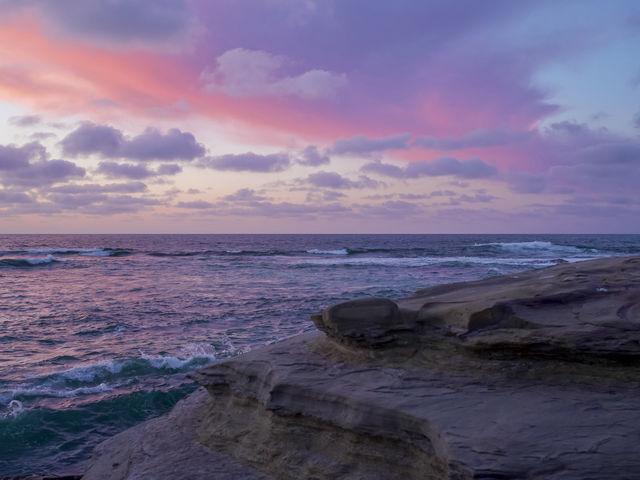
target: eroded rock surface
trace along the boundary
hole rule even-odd
[[[640,257],[607,259],[570,264],[474,282],[431,287],[396,302],[385,299],[363,299],[336,305],[311,318],[322,332],[305,334],[205,368],[192,375],[205,388],[178,405],[171,414],[118,435],[100,446],[85,478],[266,478],[289,479],[640,479]],[[166,474],[167,462],[180,466]],[[236,476],[224,476],[235,468]]]

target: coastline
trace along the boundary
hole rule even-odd
[[[169,415],[138,426],[103,443],[97,449],[83,479],[120,478],[151,478],[154,474],[180,478],[206,478],[223,458],[228,471],[216,471],[216,478],[233,478],[241,468],[243,478],[587,478],[619,478],[640,473],[633,418],[640,409],[640,327],[639,321],[640,257],[595,260],[558,266],[480,281],[432,287],[399,302],[377,299],[339,304],[312,318],[321,331],[304,334],[200,370],[191,377],[205,387],[181,402]]]
[[[220,478],[367,478],[500,479],[511,478],[578,479],[587,478],[612,479],[640,475],[640,449],[634,421],[640,411],[640,257],[617,257],[554,266],[490,279],[426,288],[403,300],[367,299],[337,304],[312,317],[319,331],[303,334],[206,367],[190,375],[202,387],[176,405],[172,412],[116,435],[97,447],[82,479],[173,478],[177,479]]]

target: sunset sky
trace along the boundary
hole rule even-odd
[[[524,233],[640,233],[640,1],[597,1],[313,0],[0,0],[0,233]]]

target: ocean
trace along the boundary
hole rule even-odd
[[[608,256],[640,254],[640,235],[0,235],[0,475],[79,472],[97,443],[133,425],[169,411],[175,403],[197,387],[185,377],[189,371],[314,328],[309,315],[335,303],[364,296],[404,297],[421,288],[444,283],[473,280],[552,265],[562,261],[573,262]]]

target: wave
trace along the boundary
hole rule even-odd
[[[563,260],[571,262],[586,260],[593,257],[577,257],[562,259],[535,258],[531,257],[527,258],[472,257],[462,256],[455,257],[355,257],[307,259],[292,263],[297,266],[370,266],[407,267],[419,267],[439,265],[446,266],[471,266],[476,265],[503,266],[516,266],[536,268],[555,265]]]
[[[131,255],[136,252],[132,250],[120,248],[104,248],[103,250],[109,253],[108,257],[109,256],[112,257],[116,257],[127,256]]]
[[[116,376],[131,376],[148,374],[158,370],[183,370],[213,362],[217,360],[212,347],[207,344],[188,344],[180,356],[157,356],[149,355],[140,350],[140,357],[131,359],[104,360],[93,364],[76,366],[69,369],[41,376],[31,378],[35,383],[52,385],[57,384],[102,382],[112,379]]]
[[[597,250],[586,248],[582,248],[569,245],[561,245],[546,241],[529,241],[527,242],[497,242],[478,244],[472,245],[475,247],[488,247],[500,250],[499,251],[515,253],[529,253],[536,252],[540,253],[565,254],[573,254],[596,253]]]
[[[214,250],[185,251],[183,252],[161,252],[157,251],[147,252],[147,255],[157,257],[181,257],[204,256],[249,256],[254,257],[287,256],[298,256],[310,254],[333,255],[348,255],[355,252],[345,248],[344,249],[330,250],[312,249],[304,251],[300,250],[258,250],[230,249],[218,251]]]
[[[18,415],[6,416],[13,410],[0,408],[0,468],[4,474],[25,475],[32,472],[44,472],[59,471],[69,465],[80,465],[87,461],[96,445],[115,434],[151,418],[167,413],[182,398],[195,390],[196,386],[191,382],[168,389],[138,390],[131,392],[120,392],[116,395],[107,393],[91,399],[76,401],[62,400],[63,408],[51,407],[53,400],[41,405],[31,398],[24,404],[24,408]]]
[[[39,258],[4,258],[0,259],[0,266],[11,267],[31,267],[40,266],[63,261],[55,258],[50,254],[45,257]]]
[[[104,383],[94,386],[81,387],[70,389],[59,389],[43,387],[25,388],[21,388],[19,387],[10,391],[9,394],[12,399],[9,403],[16,402],[15,398],[41,397],[56,398],[71,398],[79,396],[97,394],[111,391],[115,388]]]
[[[0,392],[0,405],[6,405],[13,400],[34,397],[67,398],[98,394],[111,391],[125,384],[135,381],[141,377],[150,375],[154,376],[188,372],[192,370],[215,362],[217,358],[209,345],[192,344],[187,346],[181,356],[159,356],[149,355],[140,350],[140,358],[111,360],[105,360],[93,364],[76,366],[69,369],[38,376],[30,377],[19,383],[3,386]]]
[[[307,250],[307,253],[312,254],[333,255],[349,255],[350,251],[348,249],[344,248],[343,249],[333,250],[327,250],[313,249]]]
[[[11,400],[8,404],[5,412],[0,414],[0,419],[11,418],[15,418],[19,416],[26,411],[21,401],[15,400]]]
[[[180,252],[147,252],[147,255],[155,257],[188,257],[193,256],[208,255],[214,253],[216,253],[209,250],[204,251],[200,251]]]
[[[27,250],[27,253],[34,254],[41,254],[45,253],[49,254],[68,255],[93,256],[100,257],[122,256],[133,253],[129,250],[117,248],[105,248],[97,247],[95,248],[51,248],[33,249]]]
[[[134,253],[130,250],[119,248],[104,248],[100,247],[92,248],[77,248],[55,247],[42,248],[19,250],[0,250],[0,256],[7,255],[25,255],[29,254],[34,255],[43,254],[54,255],[75,255],[86,256],[107,257],[124,256]]]
[[[288,256],[297,255],[303,253],[299,251],[273,250],[255,250],[233,249],[229,249],[222,252],[212,252],[213,254],[227,256],[227,255],[236,256],[257,256],[261,257],[268,256]]]

